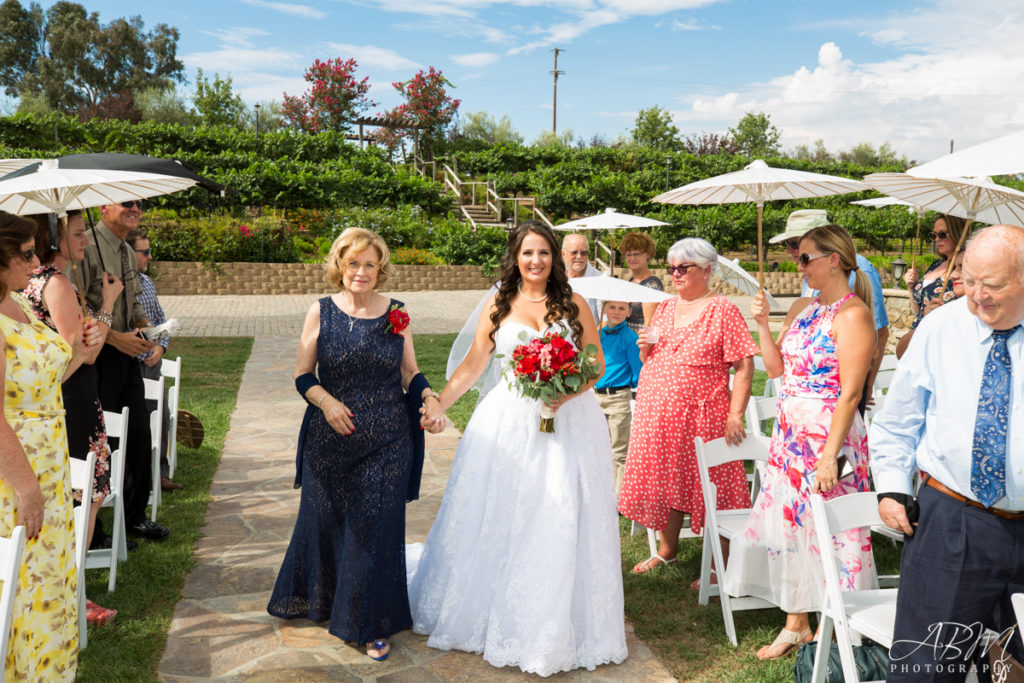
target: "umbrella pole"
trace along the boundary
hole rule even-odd
[[[758,277],[761,290],[764,291],[764,259],[763,248],[762,229],[763,203],[759,202],[757,205],[757,235],[758,257]]]
[[[945,269],[942,284],[939,290],[939,295],[941,298],[944,294],[957,256],[960,252],[963,245],[970,230],[972,219],[968,218],[963,231],[951,257]]]
[[[918,211],[917,222],[917,226],[913,248],[911,268],[916,268],[916,255],[919,250],[920,244],[920,234],[922,215],[920,211]]]

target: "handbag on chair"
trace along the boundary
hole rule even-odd
[[[854,659],[860,680],[864,681],[883,680],[887,677],[889,666],[889,656],[886,648],[865,639],[862,645],[853,646]],[[813,675],[817,641],[811,641],[800,645],[794,665],[794,675],[796,683],[811,683]],[[830,646],[825,679],[828,683],[844,683],[844,676],[837,642],[832,642]]]

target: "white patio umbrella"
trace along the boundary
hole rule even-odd
[[[674,204],[715,204],[755,202],[757,207],[759,282],[763,289],[763,253],[762,222],[764,202],[774,200],[787,200],[826,196],[870,189],[864,182],[836,176],[770,167],[763,160],[754,160],[742,170],[698,181],[658,195],[651,201]]]
[[[849,202],[852,204],[876,208],[882,208],[892,206],[906,206],[909,210],[917,215],[917,223],[915,236],[913,246],[911,267],[916,268],[916,255],[920,245],[920,236],[921,224],[924,214],[927,213],[927,209],[908,201],[889,196],[874,198]],[[899,276],[895,279],[899,280]]]
[[[1006,223],[1024,226],[1024,193],[1009,187],[994,183],[988,178],[922,178],[903,173],[876,173],[865,176],[865,182],[881,192],[910,202],[924,209],[966,218],[967,224],[947,266],[941,291],[945,288],[957,254],[961,249],[969,230],[971,222],[975,220],[990,224]]]
[[[72,169],[60,167],[57,159],[43,160],[36,168],[26,167],[0,178],[0,210],[19,215],[26,215],[51,212],[62,214],[69,209],[84,209],[106,204],[114,204],[134,200],[142,200],[186,189],[197,184],[195,179],[142,172],[94,169]]]
[[[7,174],[34,163],[41,161],[40,159],[15,159],[0,159],[0,176]]]
[[[670,225],[665,222],[640,216],[621,213],[612,208],[607,208],[604,212],[595,215],[574,220],[555,226],[556,231],[571,231],[590,230],[643,228]]]
[[[971,177],[978,177],[1015,174],[1024,172],[1024,131],[1018,131],[1001,137],[966,148],[912,168],[907,171],[909,175],[934,178]]]
[[[604,301],[619,301],[644,303],[657,302],[672,298],[672,294],[654,289],[606,274],[602,276],[569,278],[569,283],[575,292],[586,298],[596,299]]]
[[[717,260],[719,265],[716,274],[723,281],[749,296],[756,296],[762,289],[761,285],[744,269],[740,266],[738,258],[731,260],[719,255]],[[780,307],[777,301],[765,290],[767,301],[771,308],[776,309]]]

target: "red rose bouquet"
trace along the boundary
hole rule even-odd
[[[597,346],[590,344],[582,351],[578,351],[566,338],[568,331],[549,333],[516,347],[512,354],[512,363],[506,373],[510,371],[509,384],[518,388],[520,395],[541,400],[544,404],[541,408],[540,432],[554,433],[553,412],[549,407],[552,399],[577,392],[583,384],[599,376],[596,367]],[[518,336],[525,341],[529,335],[524,331]]]
[[[396,334],[401,334],[409,324],[410,320],[409,315],[403,311],[398,304],[393,304],[387,314],[388,322],[386,327],[386,331]]]

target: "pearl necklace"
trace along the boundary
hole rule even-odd
[[[531,302],[540,302],[545,300],[549,297],[545,292],[545,295],[539,298],[531,298],[524,293],[522,289],[521,285],[519,285],[518,290],[520,295],[527,300]]]
[[[691,301],[687,301],[680,298],[679,301],[682,305],[692,305],[700,301],[708,296],[712,293],[712,290],[708,290],[705,294]]]

